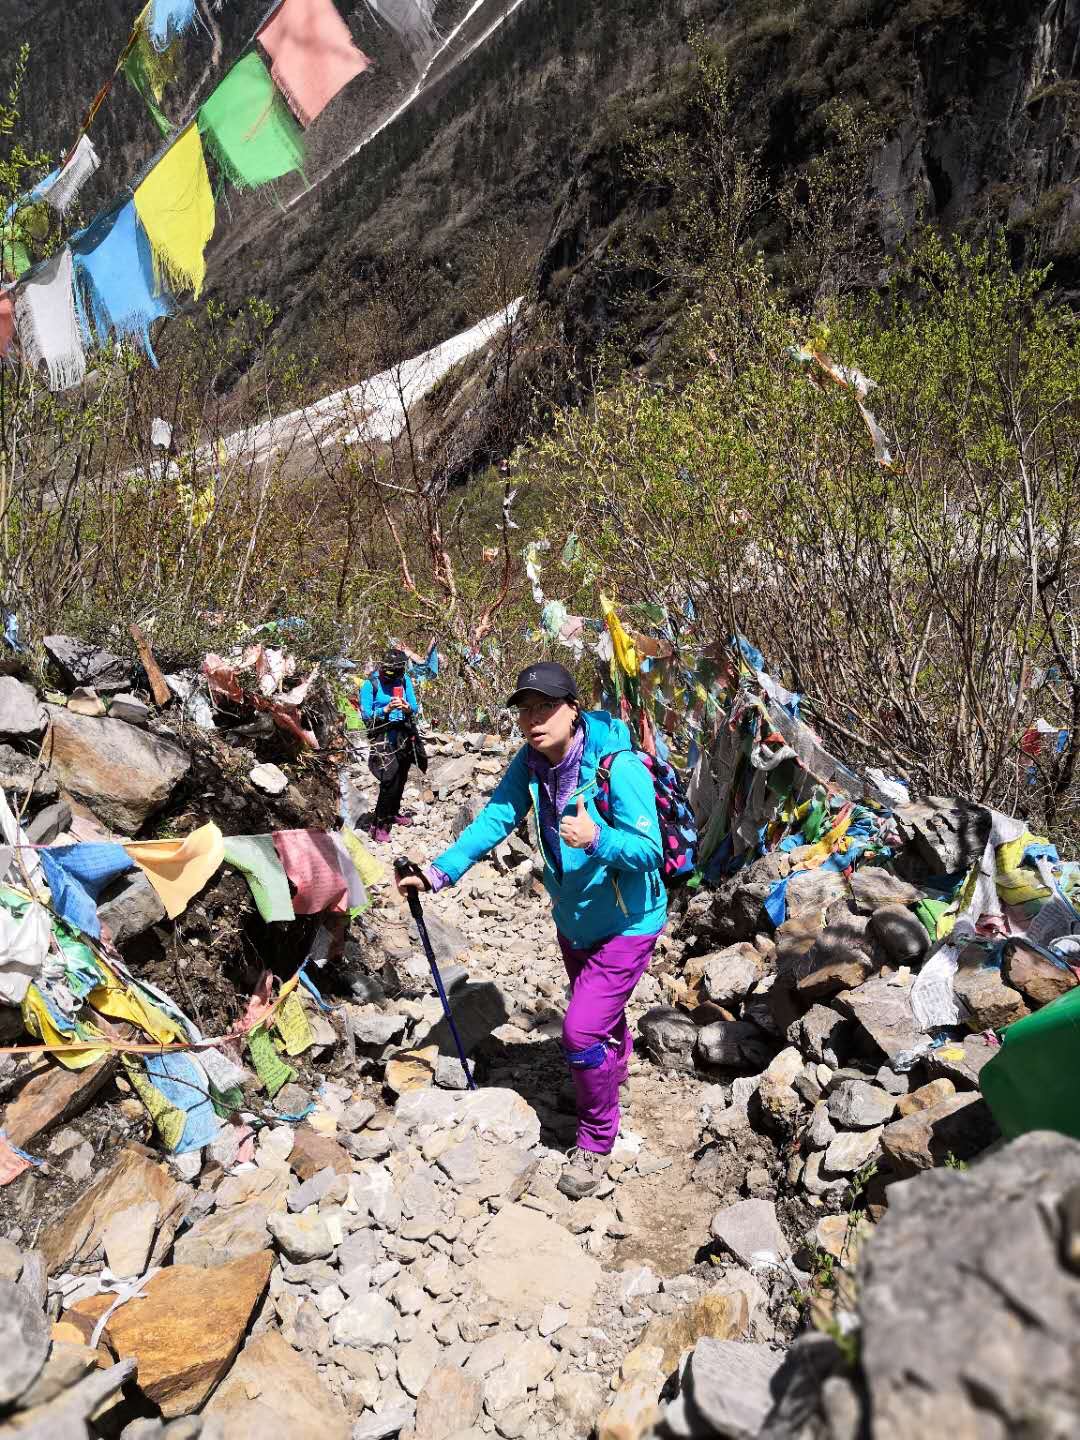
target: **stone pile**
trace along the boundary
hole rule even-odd
[[[19,1145],[33,1135],[46,1166],[0,1191],[0,1414],[35,1440],[121,1434],[125,1440],[242,1440],[274,1428],[296,1440],[484,1440],[637,1440],[644,1435],[856,1440],[868,1415],[888,1414],[896,1440],[913,1440],[961,1415],[972,1434],[996,1407],[1017,1424],[1044,1386],[1047,1423],[1067,1413],[1075,1382],[1063,1357],[1077,1264],[1076,1146],[1035,1136],[977,1162],[994,1133],[977,1090],[978,1070],[993,1051],[974,1009],[969,1033],[931,1051],[913,1021],[908,995],[928,942],[913,910],[921,894],[916,866],[863,866],[847,881],[820,872],[789,887],[789,917],[774,934],[761,903],[791,857],[767,856],[717,892],[684,897],[629,1010],[640,1037],[621,1134],[599,1195],[575,1205],[557,1191],[563,1148],[574,1140],[573,1106],[559,1044],[566,981],[527,828],[454,887],[423,904],[479,1089],[469,1092],[408,913],[384,886],[350,934],[345,957],[317,975],[331,1014],[305,996],[317,1058],[261,1112],[253,1145],[230,1130],[192,1164],[144,1147],[145,1115],[107,1064],[88,1072],[47,1071],[9,1085],[3,1125]],[[433,737],[430,770],[409,793],[414,822],[379,853],[431,861],[475,814],[502,774],[513,747],[496,736]],[[968,1389],[960,1339],[945,1336],[970,1272],[980,1275],[977,1307],[992,1318],[977,1359],[987,1385]],[[361,741],[341,785],[346,819],[359,825],[375,800]],[[924,1399],[917,1396],[921,1347],[900,1335],[909,1316],[936,1348]],[[912,816],[912,845],[940,844],[949,818],[936,806],[932,826]],[[1015,1363],[997,1367],[992,1342],[1020,1327]],[[1042,1003],[1035,980],[1006,975],[1027,1007]],[[1037,1260],[1027,1287],[1024,1244],[1038,1230]],[[57,1215],[47,1202],[53,1188],[74,1201]],[[294,783],[277,804],[304,803]],[[1016,1176],[1039,1177],[1028,1197]],[[861,1328],[863,1362],[851,1364]]]

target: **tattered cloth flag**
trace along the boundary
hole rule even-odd
[[[74,297],[72,253],[66,246],[25,278],[16,293],[15,308],[17,325],[24,356],[32,369],[43,363],[47,367],[49,389],[61,390],[80,384],[85,377],[86,361]]]
[[[302,132],[281,98],[261,58],[253,52],[241,58],[199,110],[197,122],[215,158],[230,182],[240,189],[254,189],[294,171],[302,171],[304,156]]]
[[[69,158],[60,170],[35,187],[31,194],[31,200],[44,200],[52,209],[64,215],[78,197],[84,185],[100,167],[100,159],[88,135],[83,134]]]
[[[384,21],[395,33],[410,52],[418,69],[422,69],[427,57],[439,42],[440,37],[432,18],[435,0],[367,0],[368,7],[376,17]]]
[[[166,152],[134,192],[135,208],[151,245],[158,292],[190,286],[198,299],[204,283],[206,271],[205,249],[214,231],[215,206],[198,128],[193,123]]]
[[[81,297],[100,343],[105,343],[113,333],[119,338],[136,340],[146,351],[155,369],[158,365],[151,343],[150,330],[154,321],[172,314],[172,307],[166,295],[155,291],[152,254],[149,241],[139,222],[133,201],[129,198],[121,207],[98,217],[73,245],[75,271]]]
[[[150,12],[147,30],[155,48],[159,51],[167,50],[175,39],[192,28],[196,21],[196,0],[152,0],[148,7]]]
[[[161,48],[152,40],[150,31],[152,6],[148,3],[137,19],[132,34],[132,40],[123,63],[123,69],[130,82],[143,98],[162,133],[167,135],[171,126],[159,108],[166,88],[176,79],[178,68],[178,48],[174,43]]]
[[[273,79],[302,125],[309,125],[346,84],[370,67],[371,61],[356,46],[347,26],[331,0],[284,0],[281,5],[259,31],[256,37],[271,59]]]

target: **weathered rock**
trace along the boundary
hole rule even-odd
[[[387,1440],[405,1430],[413,1418],[412,1406],[394,1406],[370,1415],[366,1415],[353,1426],[351,1440]],[[414,1428],[412,1435],[417,1438],[418,1433]]]
[[[540,1315],[546,1305],[555,1301],[571,1312],[571,1324],[584,1324],[601,1274],[599,1263],[584,1252],[567,1231],[542,1215],[519,1204],[507,1204],[498,1212],[477,1241],[473,1260],[463,1267],[463,1277],[494,1302],[505,1306],[509,1315]]]
[[[88,642],[62,635],[44,636],[43,645],[48,655],[58,668],[64,680],[71,686],[92,686],[102,693],[113,693],[123,690],[128,683],[131,667],[130,662]]]
[[[1031,1013],[1022,995],[1005,983],[999,969],[979,963],[985,958],[983,950],[972,948],[961,955],[960,965],[954,978],[954,993],[966,1009],[970,1024],[977,1030],[998,1030]]]
[[[553,1371],[558,1357],[556,1351],[544,1341],[536,1339],[519,1340],[501,1365],[487,1376],[484,1383],[485,1407],[494,1414],[524,1400],[530,1390],[535,1390]]]
[[[597,1375],[578,1372],[565,1372],[555,1378],[554,1397],[556,1406],[576,1435],[588,1435],[591,1430],[601,1405],[605,1390],[603,1379]]]
[[[21,801],[32,792],[36,801],[55,801],[59,793],[57,782],[47,772],[41,773],[36,759],[24,754],[5,743],[0,743],[0,787],[13,799],[17,796]]]
[[[753,945],[743,942],[705,956],[694,963],[702,973],[702,986],[708,999],[722,1006],[729,1006],[740,1001],[748,994],[764,968],[762,958]]]
[[[813,1150],[825,1150],[836,1137],[836,1131],[829,1117],[828,1105],[823,1101],[816,1104],[805,1133],[807,1145]]]
[[[683,1012],[670,1007],[658,1006],[646,1012],[638,1021],[638,1029],[643,1038],[647,1052],[656,1063],[665,1068],[688,1072],[693,1070],[693,1055],[699,1032],[693,1020]]]
[[[105,702],[93,687],[81,686],[74,690],[67,700],[66,709],[72,714],[84,717],[101,718],[107,714],[107,707]]]
[[[450,1007],[462,1045],[468,1054],[509,1018],[511,1007],[501,987],[490,981],[469,981],[462,984],[448,986]],[[440,1056],[457,1056],[456,1043],[444,1015],[433,1022],[419,1025],[414,1033],[414,1044],[426,1048],[435,1047]],[[436,954],[440,964],[449,964],[454,955],[440,955],[436,946]],[[445,948],[456,954],[461,950],[448,944]]]
[[[929,949],[929,937],[925,927],[912,911],[901,906],[887,905],[874,911],[870,920],[870,930],[892,963],[898,965],[917,964]]]
[[[347,1177],[340,1175],[330,1166],[298,1185],[290,1191],[287,1204],[290,1211],[296,1213],[302,1212],[326,1200],[342,1202],[348,1197],[349,1186]]]
[[[47,1405],[73,1386],[98,1365],[102,1352],[77,1343],[59,1340],[54,1337],[45,1364],[36,1380],[20,1397],[20,1409],[29,1410],[36,1406]],[[0,1360],[0,1374],[4,1367]]]
[[[962,1093],[929,1108],[917,1111],[887,1126],[882,1135],[882,1150],[896,1173],[904,1175],[943,1164],[951,1156],[960,1161],[967,1161],[984,1149],[999,1135],[989,1108],[978,1094]]]
[[[418,1396],[438,1364],[442,1348],[433,1335],[423,1335],[399,1347],[397,1354],[397,1375],[403,1390],[414,1399]]]
[[[832,954],[842,949],[849,951],[844,958],[836,958],[819,964],[820,947],[816,943],[806,963],[812,968],[797,981],[797,992],[803,1002],[816,1001],[830,997],[844,990],[854,989],[863,984],[873,969],[871,958],[863,952],[851,949],[839,943],[828,948]]]
[[[738,1021],[718,1021],[697,1030],[694,1054],[699,1064],[717,1067],[758,1069],[767,1061],[771,1047],[767,1038],[755,1024]]]
[[[673,1435],[681,1437],[712,1435],[727,1437],[731,1440],[756,1440],[775,1401],[774,1380],[784,1361],[784,1353],[759,1344],[703,1339],[689,1357],[681,1377],[679,1394],[664,1411],[664,1424]]]
[[[176,1240],[173,1257],[177,1263],[209,1269],[230,1263],[236,1259],[265,1250],[271,1245],[267,1226],[268,1206],[259,1200],[252,1200],[245,1204],[218,1210],[201,1218]]]
[[[394,1307],[377,1292],[357,1295],[335,1315],[331,1328],[333,1343],[369,1350],[385,1345],[392,1345],[396,1341],[398,1316]]]
[[[388,1089],[399,1095],[430,1089],[434,1084],[438,1055],[437,1047],[433,1045],[422,1049],[400,1052],[387,1062],[384,1072],[384,1081]]]
[[[139,727],[144,727],[148,724],[150,716],[150,710],[147,704],[134,695],[129,693],[115,695],[109,706],[109,713],[111,717]]]
[[[102,822],[121,834],[135,834],[150,817],[162,808],[191,767],[190,757],[176,742],[143,732],[117,720],[80,717],[61,707],[45,706],[50,726],[41,751],[54,778],[77,798],[85,802]]]
[[[321,1135],[306,1126],[301,1126],[295,1132],[294,1144],[288,1158],[289,1166],[301,1181],[306,1181],[325,1169],[333,1169],[338,1175],[348,1177],[352,1170],[352,1163],[347,1151],[331,1137]]]
[[[17,1093],[6,1105],[3,1124],[9,1143],[25,1149],[35,1137],[81,1113],[111,1077],[117,1068],[117,1057],[110,1056],[81,1070],[68,1070],[49,1059],[43,1059],[39,1069],[21,1085]]]
[[[822,1163],[822,1172],[826,1177],[851,1174],[861,1169],[878,1152],[884,1127],[878,1126],[867,1130],[842,1132],[827,1146]]]
[[[829,1093],[828,1104],[830,1118],[839,1126],[850,1129],[868,1129],[891,1121],[896,1108],[895,1097],[877,1087],[860,1080],[843,1080]]]
[[[930,1109],[952,1098],[957,1092],[952,1080],[940,1077],[899,1098],[897,1102],[897,1115],[902,1118],[922,1110]]]
[[[159,1208],[157,1200],[146,1200],[111,1213],[102,1231],[102,1239],[107,1265],[114,1275],[121,1277],[135,1277],[143,1274],[147,1267],[159,1216]]]
[[[1080,1278],[1061,1268],[1054,1227],[1046,1222],[1059,1195],[1080,1180],[1080,1143],[1049,1133],[1032,1133],[979,1160],[963,1175],[939,1169],[890,1188],[890,1204],[860,1260],[861,1369],[875,1432],[894,1440],[921,1440],[941,1432],[956,1436],[1020,1436],[1032,1430],[1054,1438],[1072,1435],[1080,1408],[1080,1374],[1075,1361],[1076,1314],[1080,1312]]]
[[[942,875],[968,870],[982,855],[990,835],[991,819],[989,811],[965,801],[931,796],[926,802],[899,807],[895,815],[902,838],[912,845],[927,875]]]
[[[777,1219],[775,1204],[761,1199],[748,1199],[737,1202],[718,1211],[713,1217],[710,1228],[713,1238],[742,1264],[751,1267],[755,1256],[766,1254],[778,1256],[782,1260],[791,1254],[791,1250]]]
[[[317,1212],[306,1214],[292,1214],[276,1212],[267,1215],[266,1224],[282,1253],[293,1263],[302,1263],[325,1258],[331,1254],[335,1247],[329,1228]]]
[[[37,738],[44,731],[45,721],[42,706],[34,690],[13,676],[1,675],[0,680],[0,736],[21,740]]]
[[[99,904],[98,913],[102,925],[107,927],[114,943],[120,947],[166,919],[166,912],[160,898],[144,872],[137,869],[123,879],[117,892]]]
[[[650,1433],[660,1414],[659,1392],[666,1378],[658,1371],[635,1376],[623,1381],[606,1409],[597,1417],[596,1432],[599,1440],[638,1440]]]
[[[719,1339],[733,1339],[745,1334],[750,1320],[749,1303],[746,1290],[737,1283],[726,1282],[711,1288],[704,1296],[669,1315],[658,1316],[649,1322],[638,1341],[638,1348],[656,1348],[663,1354],[660,1367],[665,1377],[675,1369],[681,1355],[704,1337]]]
[[[166,1167],[141,1148],[131,1145],[122,1150],[112,1167],[56,1222],[44,1231],[40,1243],[51,1273],[67,1268],[74,1261],[85,1261],[102,1246],[105,1229],[111,1216],[131,1205],[152,1201],[158,1205],[157,1232],[149,1258],[151,1264],[159,1264],[171,1246],[176,1229],[190,1208],[193,1192],[188,1185],[177,1182]]]
[[[920,1045],[924,1038],[913,1020],[909,1000],[912,977],[888,976],[879,975],[867,981],[857,989],[838,993],[835,1003],[840,1012],[857,1021],[858,1032],[872,1051],[892,1060]]]
[[[787,1038],[805,1057],[837,1067],[847,1060],[853,1026],[851,1021],[846,1020],[830,1007],[816,1004],[788,1027]]]
[[[72,822],[72,812],[69,804],[64,801],[57,801],[39,810],[24,826],[28,843],[35,845],[52,845],[62,833],[68,830]]]
[[[266,1288],[273,1262],[269,1251],[239,1259],[215,1271],[215,1284],[207,1285],[205,1269],[174,1264],[159,1272],[144,1288],[140,1301],[120,1307],[111,1316],[104,1331],[112,1349],[121,1358],[138,1358],[138,1388],[170,1419],[199,1408],[228,1370],[242,1342],[251,1317]],[[106,1294],[79,1301],[72,1309],[95,1320],[112,1304],[113,1296]]]
[[[367,1046],[382,1047],[403,1036],[409,1023],[405,1015],[381,1009],[372,1005],[353,1005],[348,1007],[348,1027],[356,1042]]]
[[[290,1440],[350,1440],[351,1426],[343,1405],[324,1385],[312,1365],[294,1351],[278,1332],[268,1331],[252,1337],[202,1413],[212,1424],[220,1427],[220,1440],[250,1440],[258,1434],[275,1434]]]
[[[881,907],[890,906],[908,907],[918,901],[920,894],[916,887],[901,879],[882,866],[864,864],[856,868],[850,880],[851,895],[856,907],[868,916]]]
[[[843,876],[834,870],[817,868],[795,872],[790,879],[786,894],[788,916],[797,919],[805,915],[810,915],[826,910],[831,903],[846,898],[847,883]]]
[[[790,981],[792,985],[812,968],[810,957],[824,926],[824,909],[815,909],[809,913],[786,920],[779,926],[776,936],[776,962],[778,975]]]
[[[1077,985],[1077,977],[1072,970],[1060,967],[1019,945],[1007,950],[1002,967],[1002,974],[1010,986],[1021,992],[1032,1005],[1037,1007],[1048,1004]]]
[[[413,1433],[416,1440],[447,1440],[469,1429],[479,1416],[483,1397],[481,1381],[451,1366],[439,1366],[431,1375],[417,1399],[416,1416]]]
[[[0,1406],[10,1405],[26,1392],[40,1375],[49,1352],[50,1340],[49,1324],[42,1310],[25,1290],[10,1280],[0,1280]]]
[[[927,1054],[923,1063],[929,1078],[946,1078],[952,1081],[958,1091],[978,1089],[981,1069],[999,1050],[998,1043],[987,1040],[983,1035],[968,1034],[961,1040],[932,1050]]]

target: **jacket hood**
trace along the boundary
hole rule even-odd
[[[586,738],[583,759],[588,758],[595,764],[606,754],[632,749],[632,737],[626,724],[605,710],[583,712],[586,729]]]

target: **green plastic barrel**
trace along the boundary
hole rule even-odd
[[[980,1087],[1000,1129],[1008,1139],[1033,1130],[1052,1130],[1080,1139],[1080,986],[1002,1031],[1002,1048],[980,1071]]]

